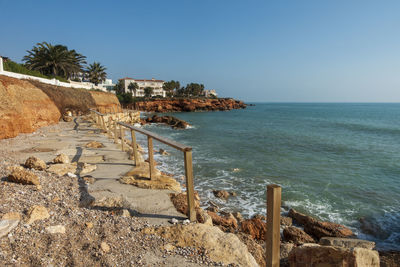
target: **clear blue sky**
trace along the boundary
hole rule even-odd
[[[114,80],[127,76],[137,78],[157,78],[167,80],[178,80],[182,83],[193,82],[203,83],[208,88],[215,88],[221,96],[229,96],[249,101],[336,102],[400,102],[400,1],[316,1],[240,1],[224,0],[194,1],[189,0],[173,1],[22,1],[0,0],[1,21],[0,32],[0,55],[7,56],[18,62],[35,43],[45,41],[55,44],[63,44],[87,56],[89,62],[98,61],[107,67],[108,76]]]

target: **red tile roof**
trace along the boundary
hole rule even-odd
[[[136,79],[128,77],[126,77],[119,80],[130,80],[141,81],[145,81],[152,82],[150,81],[157,82],[164,82],[163,80],[147,79]]]

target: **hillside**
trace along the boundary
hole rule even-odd
[[[35,81],[21,80],[1,75],[0,76],[0,139],[15,137],[20,133],[30,133],[41,127],[57,123],[66,111],[71,111],[75,113],[87,113],[90,108],[96,108],[100,109],[117,107],[121,105],[114,94],[109,93],[62,87],[45,84]]]

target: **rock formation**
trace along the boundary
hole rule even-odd
[[[218,99],[167,99],[148,101],[141,101],[136,103],[136,109],[143,111],[152,112],[179,112],[184,111],[188,112],[197,111],[219,111],[245,108],[247,106],[241,101],[236,100],[229,98],[222,98]]]

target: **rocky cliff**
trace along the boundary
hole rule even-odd
[[[27,133],[35,131],[37,128],[58,122],[61,115],[60,112],[56,106],[45,93],[28,82],[3,76],[0,76],[0,139],[13,137],[21,133]]]
[[[44,84],[34,81],[22,80],[0,75],[0,139],[14,137],[21,133],[29,133],[34,131],[38,128],[52,124],[57,123],[63,114],[67,111],[71,111],[78,114],[87,112],[89,108],[95,108],[100,109],[106,107],[119,107],[120,105],[118,100],[114,94],[86,90],[61,87]]]
[[[189,112],[198,111],[218,111],[247,108],[245,104],[241,101],[236,100],[229,98],[223,98],[219,99],[173,99],[146,101],[136,102],[136,109],[143,111],[154,112],[176,112],[185,111]]]

